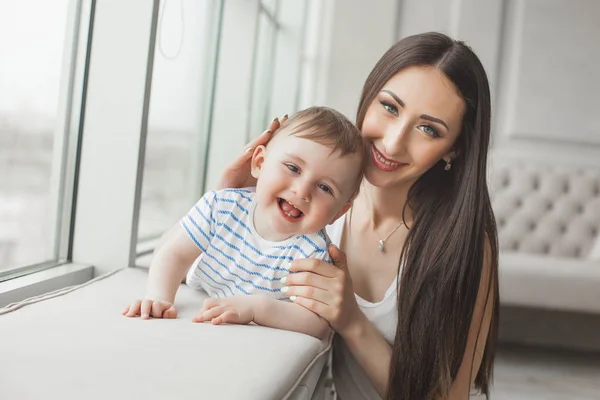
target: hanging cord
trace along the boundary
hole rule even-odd
[[[159,52],[164,58],[169,60],[173,60],[177,58],[181,52],[183,46],[184,40],[185,29],[183,4],[183,0],[180,0],[180,20],[181,34],[179,43],[177,48],[175,54],[171,55],[167,55],[164,50],[163,45],[163,17],[164,19],[166,5],[170,0],[162,0],[162,4],[160,14],[158,25],[159,34],[158,42]]]

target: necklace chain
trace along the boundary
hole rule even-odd
[[[401,221],[386,237],[382,239],[377,230],[375,227],[373,229],[375,233],[379,240],[378,243],[378,249],[381,253],[385,252],[385,243],[404,223],[404,221]],[[365,195],[370,204],[371,203],[370,198],[369,198],[367,193],[365,191]],[[351,209],[350,212],[350,218],[352,217],[352,213],[353,209]],[[364,184],[362,184],[362,189],[365,190]]]

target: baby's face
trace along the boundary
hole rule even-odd
[[[258,203],[256,211],[260,218],[255,218],[255,224],[261,235],[269,231],[275,236],[266,238],[272,240],[282,240],[293,235],[317,232],[346,212],[350,205],[351,197],[355,191],[360,172],[361,158],[359,154],[353,154],[341,157],[339,152],[332,153],[330,148],[310,140],[293,135],[285,130],[276,135],[266,148],[259,147],[255,151],[252,164],[253,175],[258,178],[256,191]]]

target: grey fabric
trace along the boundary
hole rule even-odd
[[[500,298],[504,305],[522,306],[569,311],[600,313],[600,261],[551,258],[537,255],[531,255],[505,252],[500,254],[499,280],[500,284]]]
[[[502,304],[572,311],[600,313],[600,168],[587,165],[563,165],[552,160],[520,159],[496,153],[491,162],[490,183],[493,206],[497,222],[501,252],[499,260],[500,282],[500,296]]]
[[[561,257],[583,259],[589,258],[591,251],[600,240],[600,169],[586,166],[561,165],[549,160],[545,162],[520,160],[503,157],[495,157],[492,165],[490,183],[493,207],[496,215],[501,249],[505,251]]]
[[[332,338],[321,341],[306,335],[256,326],[215,326],[192,323],[191,319],[200,308],[205,295],[182,286],[175,301],[180,315],[176,320],[142,320],[123,317],[120,313],[132,299],[143,296],[147,270],[128,268],[79,287],[0,309],[0,399],[229,399],[258,399],[310,398],[326,359]]]

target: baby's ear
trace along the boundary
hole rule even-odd
[[[264,145],[259,145],[254,151],[251,162],[251,173],[253,177],[258,179],[263,164],[266,156],[267,151]]]
[[[329,224],[333,224],[333,223],[347,212],[351,207],[353,203],[354,202],[348,202],[332,219],[329,223]]]

